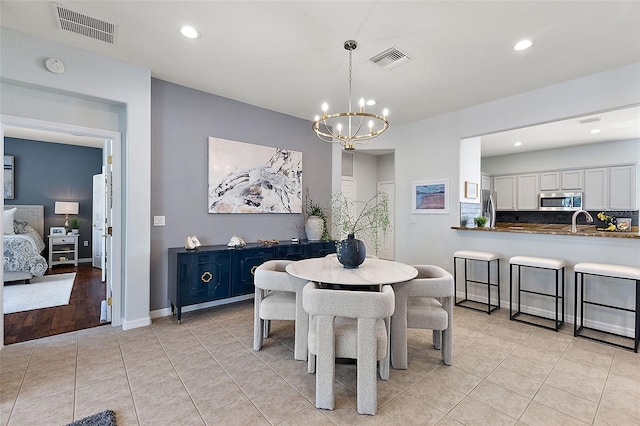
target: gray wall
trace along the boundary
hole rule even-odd
[[[151,160],[151,216],[166,216],[166,227],[151,227],[151,311],[168,307],[167,290],[167,248],[182,247],[188,235],[197,235],[203,245],[226,244],[235,233],[250,243],[259,239],[289,239],[294,236],[304,238],[302,214],[207,214],[207,141],[210,136],[247,143],[295,150],[303,152],[303,187],[309,186],[313,200],[325,205],[331,197],[331,145],[318,140],[311,130],[311,122],[159,80],[153,78],[151,84],[152,102],[151,111],[152,135]]]
[[[5,205],[20,204],[36,204],[45,206],[45,235],[51,226],[64,226],[64,216],[54,214],[54,201],[76,201],[80,203],[78,216],[81,221],[79,247],[79,259],[92,258],[92,176],[101,172],[102,164],[102,149],[11,138],[5,138],[5,155],[13,155],[15,159],[15,200],[5,200]],[[84,247],[83,241],[88,241],[88,247]],[[48,244],[47,237],[43,236],[44,241]]]

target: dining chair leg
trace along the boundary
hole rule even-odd
[[[259,312],[260,306],[262,299],[262,290],[257,288],[256,287],[254,298],[254,342],[253,347],[254,351],[259,351],[263,343],[263,332],[264,324],[263,320],[261,320]]]
[[[375,415],[377,410],[377,358],[375,330],[376,330],[376,320],[368,318],[358,318],[358,361],[357,376],[357,410],[359,414],[364,414]]]
[[[325,409],[333,410],[335,405],[335,393],[334,389],[335,375],[335,354],[334,317],[319,315],[317,318],[318,331],[317,335],[318,343],[318,347],[316,361],[316,408]]]

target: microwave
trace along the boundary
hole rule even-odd
[[[580,210],[582,207],[582,192],[544,192],[539,194],[539,205],[538,203],[539,210],[546,211],[565,211]]]

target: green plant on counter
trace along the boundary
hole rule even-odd
[[[484,227],[486,224],[488,220],[488,218],[483,216],[479,216],[479,217],[474,218],[474,222],[477,227]]]

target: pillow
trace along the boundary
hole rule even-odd
[[[17,210],[17,208],[12,208],[4,211],[3,221],[4,235],[10,235],[15,234],[14,228],[13,225],[15,213]]]
[[[27,227],[28,223],[25,221],[20,221],[14,220],[14,230],[15,234],[23,234],[27,232]]]

